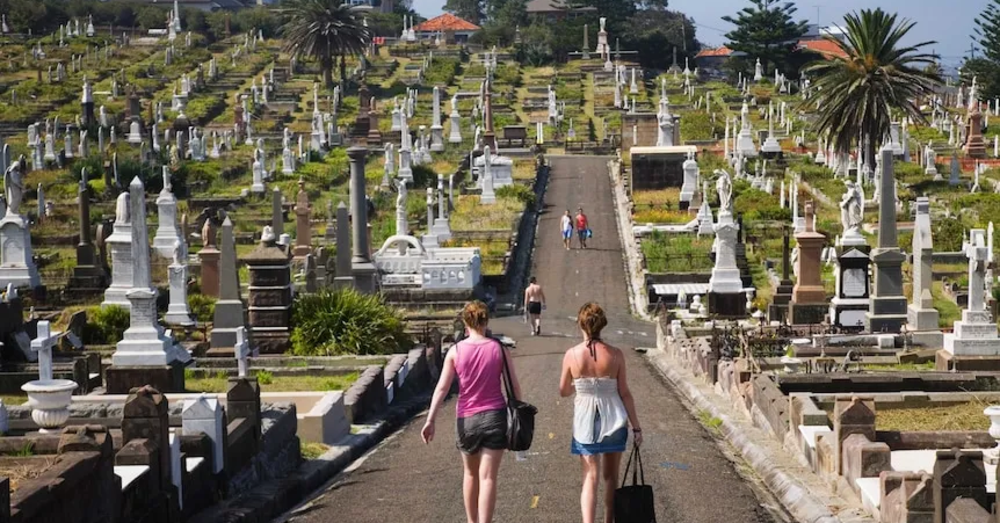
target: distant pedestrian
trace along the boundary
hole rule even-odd
[[[581,248],[586,249],[587,247],[586,241],[590,235],[589,222],[582,208],[578,208],[575,220],[576,229]]]
[[[570,211],[567,209],[561,218],[560,229],[565,249],[569,251],[573,232],[573,220]]]
[[[506,358],[516,400],[521,398],[520,387],[509,352],[496,340],[486,336],[488,309],[481,301],[473,301],[465,306],[461,316],[469,336],[453,346],[446,356],[440,378],[435,390],[429,412],[421,433],[424,443],[430,443],[434,438],[436,416],[456,377],[460,382],[456,409],[457,427],[457,447],[461,450],[464,469],[463,494],[468,523],[491,523],[496,500],[496,481],[502,458],[507,446],[507,416],[506,403],[502,390],[502,375]]]
[[[565,398],[575,393],[573,431],[571,454],[580,456],[583,466],[583,482],[581,496],[582,523],[595,523],[599,479],[603,476],[605,485],[604,500],[606,522],[614,521],[614,496],[617,485],[621,457],[626,447],[628,435],[627,424],[631,425],[635,445],[642,445],[642,434],[633,399],[627,383],[625,359],[622,351],[599,340],[601,331],[607,324],[605,313],[598,304],[589,301],[580,310],[577,317],[578,325],[583,335],[583,342],[569,349],[564,356],[560,385],[560,395]]]
[[[540,335],[540,320],[541,314],[545,306],[545,295],[541,285],[537,284],[537,277],[530,277],[529,284],[524,293],[524,307],[525,313],[528,317],[531,330],[533,336]]]

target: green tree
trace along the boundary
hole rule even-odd
[[[485,16],[483,3],[479,0],[447,0],[443,8],[446,11],[451,13],[460,18],[478,25],[482,25]]]
[[[285,38],[284,51],[297,55],[315,58],[319,62],[325,83],[328,88],[333,86],[332,70],[337,56],[341,56],[341,80],[346,81],[343,59],[346,55],[363,53],[370,40],[370,33],[351,6],[339,0],[287,0],[283,3],[282,14],[286,17],[281,29]]]
[[[685,57],[693,58],[700,46],[695,37],[695,27],[691,19],[679,12],[652,7],[638,11],[630,22],[630,30],[623,39],[623,45],[638,52],[639,63],[645,68],[667,69],[673,62],[673,48],[677,49],[678,62],[682,65]]]
[[[926,121],[915,102],[931,94],[941,81],[940,76],[924,68],[935,62],[935,57],[920,50],[933,42],[923,42],[908,46],[900,44],[915,24],[907,19],[897,20],[897,15],[874,9],[845,15],[846,39],[842,41],[829,37],[846,55],[816,62],[807,68],[807,72],[815,81],[809,99],[803,102],[803,106],[817,105],[820,109],[814,126],[819,133],[828,133],[837,150],[850,150],[852,141],[861,136],[869,165],[873,165],[875,150],[889,135],[893,111],[898,111],[918,122]]]
[[[723,20],[735,25],[737,27],[725,35],[729,41],[727,45],[730,49],[745,53],[752,59],[759,58],[766,72],[773,65],[788,74],[795,72],[787,69],[789,55],[793,53],[797,42],[807,31],[807,24],[804,20],[796,22],[793,18],[798,9],[791,2],[781,3],[775,0],[750,0],[753,6],[744,8],[735,16],[722,16]]]

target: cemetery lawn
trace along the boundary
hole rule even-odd
[[[990,423],[990,419],[983,415],[983,410],[986,405],[982,403],[971,402],[948,406],[902,409],[876,409],[876,430],[921,431],[969,431],[973,430],[982,431],[988,430]]]
[[[655,233],[641,241],[641,247],[648,271],[652,273],[675,273],[708,272],[713,268],[713,263],[709,255],[714,238],[706,236],[701,238],[690,234],[672,234]]]
[[[20,483],[26,481],[34,479],[40,476],[50,468],[57,460],[58,456],[46,456],[32,457],[33,453],[29,445],[16,457],[26,458],[30,458],[30,465],[24,463],[23,461],[18,463],[6,463],[0,467],[0,477],[5,477],[9,479],[11,495],[18,490]]]
[[[257,377],[263,392],[294,392],[347,390],[359,376],[358,372],[335,376],[273,376],[267,371],[257,371]],[[220,393],[226,391],[228,382],[225,373],[221,373],[213,377],[205,378],[186,378],[186,387],[189,392],[201,392]]]

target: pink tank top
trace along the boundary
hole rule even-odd
[[[456,412],[457,418],[466,418],[481,412],[506,409],[506,403],[502,391],[502,379],[503,359],[500,344],[495,340],[488,338],[474,341],[464,340],[455,345],[456,355],[455,365],[459,381],[459,392]]]

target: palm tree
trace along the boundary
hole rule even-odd
[[[281,30],[285,38],[285,51],[296,55],[313,57],[318,61],[327,87],[332,87],[333,83],[332,72],[338,55],[343,59],[346,55],[363,53],[371,40],[371,34],[351,6],[342,0],[284,0],[281,12],[286,16]],[[345,73],[342,66],[342,78]]]
[[[930,95],[941,80],[937,70],[928,66],[936,63],[934,54],[921,52],[922,48],[936,42],[924,42],[904,47],[900,43],[915,24],[907,19],[897,21],[897,15],[884,12],[881,8],[845,15],[846,37],[844,41],[828,36],[828,40],[835,43],[845,56],[836,56],[816,62],[805,68],[808,75],[814,79],[812,92],[803,105],[818,104],[818,118],[814,126],[819,133],[827,133],[836,151],[849,151],[853,140],[858,139],[869,165],[873,165],[875,151],[889,136],[893,109],[918,122],[926,122],[917,105],[920,99]]]

